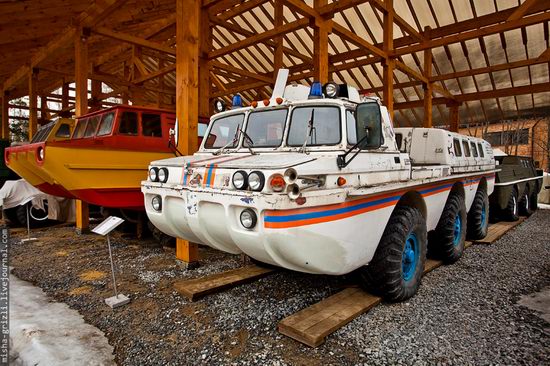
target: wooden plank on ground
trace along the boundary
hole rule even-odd
[[[275,271],[275,269],[262,267],[254,265],[250,265],[244,267],[200,278],[175,282],[174,287],[178,292],[192,301],[194,301],[203,296],[245,283],[250,282],[265,276]]]
[[[501,238],[504,234],[510,230],[523,222],[526,218],[521,218],[517,221],[513,222],[500,222],[490,225],[489,227],[487,236],[484,239],[476,240],[475,243],[491,244]]]
[[[311,347],[317,347],[325,341],[325,337],[349,322],[359,315],[367,311],[381,302],[381,298],[367,293],[359,288],[347,288],[321,301],[286,318],[281,321],[278,326],[279,332],[305,344]]]

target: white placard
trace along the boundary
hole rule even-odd
[[[114,216],[110,216],[90,231],[94,233],[104,236],[108,234],[114,229],[124,222],[125,221],[121,218]]]

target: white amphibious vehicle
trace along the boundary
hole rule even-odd
[[[438,129],[416,128],[393,128],[388,112],[378,98],[361,97],[353,87],[331,83],[322,87],[317,82],[310,88],[303,86],[284,86],[287,77],[282,72],[271,99],[254,103],[249,107],[241,107],[235,97],[232,109],[214,115],[198,152],[192,155],[151,162],[148,180],[141,183],[148,217],[154,225],[167,234],[207,245],[229,253],[245,253],[257,261],[307,273],[339,275],[357,270],[365,286],[394,302],[413,296],[419,285],[428,248],[427,232],[430,232],[429,250],[447,262],[454,262],[461,256],[466,236],[479,239],[486,235],[488,220],[488,196],[494,189],[495,162],[490,144],[482,140]],[[223,103],[217,103],[219,109],[224,109]]]

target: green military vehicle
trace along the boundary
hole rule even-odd
[[[536,169],[533,159],[529,157],[515,156],[495,156],[498,163],[497,169],[501,170],[496,174],[495,191],[491,194],[490,199],[492,221],[504,220],[507,221],[517,221],[520,216],[530,216],[537,208],[537,197],[542,187],[543,181],[542,177],[543,171]]]

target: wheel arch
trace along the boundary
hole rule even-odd
[[[454,183],[449,195],[450,196],[453,194],[457,194],[464,199],[465,199],[465,192],[462,180]]]
[[[485,177],[482,177],[480,180],[480,181],[477,188],[478,192],[480,190],[484,190],[486,193],[488,188],[487,185],[487,181]]]
[[[404,194],[400,199],[395,207],[406,206],[416,208],[420,211],[425,220],[427,217],[427,209],[425,201],[421,194],[417,191],[411,190]]]

